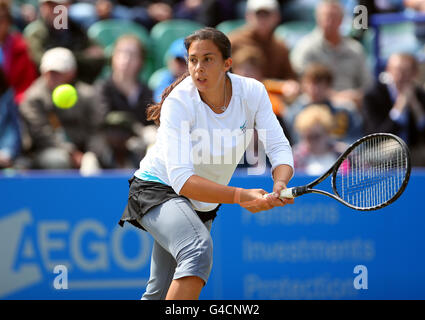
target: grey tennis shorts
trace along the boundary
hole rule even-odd
[[[153,236],[154,240],[151,262],[150,276],[145,293],[142,298],[144,300],[155,300],[164,299],[172,280],[188,276],[196,276],[202,279],[206,283],[211,272],[213,256],[213,242],[210,234],[212,219],[203,223],[192,207],[188,200],[182,197],[178,197],[169,200],[149,210],[149,212],[137,220],[139,224]]]

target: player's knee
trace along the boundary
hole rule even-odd
[[[177,259],[177,268],[176,273],[180,272],[186,275],[195,275],[201,277],[206,283],[206,279],[208,278],[212,268],[213,258],[213,242],[211,237],[209,233],[205,234],[207,235],[202,236],[198,239],[189,245],[184,247],[179,253]]]

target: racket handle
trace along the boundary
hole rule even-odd
[[[293,194],[293,189],[295,188],[288,188],[283,190],[282,190],[280,194],[280,196],[281,200],[283,198],[288,198],[290,199],[295,197],[294,192]]]

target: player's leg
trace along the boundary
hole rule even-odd
[[[176,198],[168,201],[161,205],[154,208],[147,213],[139,222],[154,238],[159,245],[174,258],[175,268],[173,280],[182,279],[172,283],[171,287],[170,296],[174,299],[181,298],[198,297],[201,289],[208,279],[212,265],[212,241],[209,230],[211,226],[211,222],[204,225],[192,208],[190,204],[187,200],[180,198]],[[154,267],[162,259],[167,256],[162,252],[156,261]],[[160,268],[153,268],[157,275],[159,269],[167,269],[162,263]],[[156,283],[162,282],[164,286],[166,281],[162,279]],[[170,262],[165,265],[170,267]],[[151,284],[156,282],[152,279]],[[153,255],[152,259],[157,259]],[[151,278],[156,275],[154,273]]]
[[[173,280],[167,293],[166,300],[195,300],[199,299],[199,295],[205,283],[202,279],[196,276],[189,276]]]
[[[142,300],[164,300],[166,296],[169,287],[172,281],[177,263],[172,255],[161,246],[158,242],[154,241],[152,252],[150,271],[150,277],[146,288],[146,292],[142,295]]]
[[[189,276],[185,277],[177,278],[172,281],[166,297],[167,300],[175,300],[179,299],[188,300],[198,299],[202,289],[205,284],[204,280],[198,277],[194,276]],[[211,231],[212,221],[206,221],[205,225],[209,232]]]

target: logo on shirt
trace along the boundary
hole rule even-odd
[[[245,119],[245,122],[240,126],[240,130],[245,134],[247,129],[247,125],[246,127],[247,122]]]

